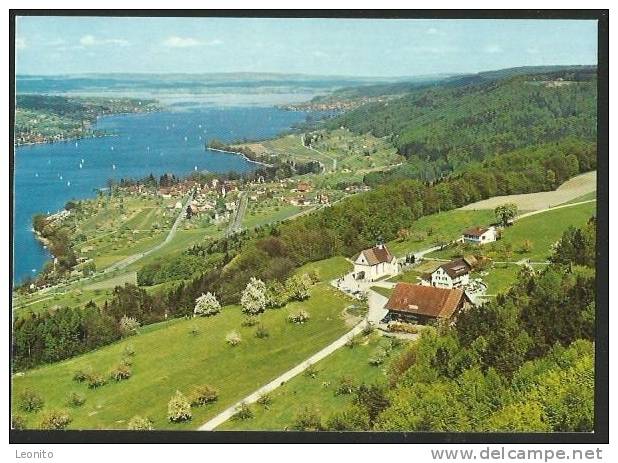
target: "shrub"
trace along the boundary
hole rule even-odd
[[[237,420],[245,420],[253,418],[254,414],[249,405],[244,402],[242,402],[237,408],[235,413],[232,417],[232,419]]]
[[[210,292],[205,293],[207,294],[203,294],[196,299],[196,304],[194,310],[194,314],[200,316],[210,316],[218,314],[220,312],[221,308],[220,304],[215,295]]]
[[[88,378],[92,373],[91,368],[86,368],[88,369],[82,369],[75,371],[75,372],[73,376],[73,380],[79,382],[83,382],[87,380]]]
[[[126,357],[131,357],[135,355],[135,350],[133,344],[130,343],[126,345],[123,350],[123,356]]]
[[[110,372],[110,378],[118,382],[124,380],[128,379],[132,376],[132,372],[131,368],[127,365],[122,363]]]
[[[243,291],[241,297],[241,304],[243,312],[251,315],[255,315],[264,311],[267,305],[266,286],[263,281],[252,277]]]
[[[321,281],[320,276],[319,270],[317,269],[312,269],[307,275],[312,284],[316,284],[320,282]]]
[[[356,387],[353,379],[349,376],[344,376],[339,379],[339,382],[335,390],[335,395],[347,395],[351,394],[355,391]]]
[[[19,399],[19,405],[22,410],[26,412],[36,412],[40,410],[43,406],[44,402],[41,396],[36,392],[30,389],[26,389],[20,394]]]
[[[293,425],[292,424],[293,429],[300,431],[320,431],[323,429],[319,412],[315,410],[305,407],[295,418]]]
[[[72,420],[68,413],[64,411],[58,410],[53,410],[46,413],[42,420],[40,424],[40,429],[51,430],[61,430],[65,429]]]
[[[352,349],[360,345],[361,341],[361,337],[357,335],[355,335],[348,340],[345,345],[349,348]]]
[[[307,322],[310,318],[310,314],[306,311],[302,309],[299,310],[299,311],[295,313],[288,316],[288,320],[292,323],[297,324],[303,324]]]
[[[316,378],[319,372],[319,370],[312,364],[311,364],[304,370],[303,375],[305,376],[314,379]]]
[[[365,336],[369,336],[375,331],[375,327],[369,324],[365,326],[361,332],[362,335]]]
[[[191,406],[202,406],[214,402],[218,399],[218,391],[214,388],[208,385],[201,385],[195,386],[190,395],[190,400]]]
[[[381,347],[377,347],[374,351],[372,355],[368,360],[370,364],[374,366],[378,366],[382,364],[385,360],[387,356],[387,352]]]
[[[268,337],[269,336],[269,332],[268,331],[264,326],[260,324],[256,330],[255,335],[256,337],[260,339],[264,339]]]
[[[257,401],[257,403],[267,409],[269,408],[273,401],[272,396],[270,393],[265,393],[259,397]]]
[[[137,431],[149,431],[154,430],[153,424],[150,419],[139,416],[135,416],[127,423],[127,429]]]
[[[286,281],[285,285],[286,291],[289,296],[290,300],[301,301],[308,299],[310,297],[310,293],[309,289],[311,282],[308,276],[305,274],[301,276],[295,275],[291,277]]]
[[[77,407],[81,406],[85,403],[86,399],[84,395],[77,392],[70,392],[68,396],[67,401],[70,406]]]
[[[345,409],[332,415],[328,418],[326,427],[330,431],[366,431],[371,429],[371,425],[368,412],[365,408],[357,405],[352,405]]]
[[[132,335],[137,334],[140,324],[135,318],[129,317],[125,315],[120,319],[119,325],[120,333],[124,336],[128,336]]]
[[[26,421],[24,417],[20,415],[15,414],[12,416],[11,423],[11,428],[17,430],[22,430],[26,428]]]
[[[168,417],[169,421],[174,422],[181,422],[191,420],[192,416],[191,409],[191,405],[184,395],[179,391],[177,390],[175,394],[168,403]]]
[[[240,344],[242,340],[241,335],[236,331],[230,331],[226,336],[226,342],[232,346],[232,347],[236,346]]]
[[[245,317],[241,323],[241,326],[246,327],[251,327],[256,325],[260,322],[259,321],[258,317],[249,315]]]
[[[101,375],[97,373],[93,373],[88,376],[87,381],[88,387],[91,389],[95,389],[104,385],[107,383],[107,380]]]
[[[288,301],[288,295],[285,286],[277,280],[274,280],[268,284],[266,295],[267,295],[267,306],[270,308],[280,308],[284,306]]]

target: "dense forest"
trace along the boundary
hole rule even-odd
[[[517,149],[573,136],[583,140],[596,140],[596,80],[593,68],[528,75],[519,75],[499,80],[487,78],[459,78],[447,84],[413,91],[399,98],[364,105],[327,122],[329,129],[342,126],[359,133],[369,132],[378,137],[389,137],[400,153],[408,158],[409,163],[391,171],[389,179],[404,176],[432,180],[466,166],[472,162],[481,161]],[[375,184],[375,178],[369,177],[369,182]]]

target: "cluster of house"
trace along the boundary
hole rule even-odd
[[[453,320],[459,312],[469,307],[473,302],[466,292],[472,270],[478,265],[478,261],[474,256],[470,255],[440,265],[431,272],[422,275],[417,283],[398,282],[385,306],[388,311],[387,319],[423,324],[443,320]],[[398,274],[402,265],[383,243],[373,247],[362,251],[354,258],[354,268],[353,275],[355,279],[371,282]],[[475,227],[464,231],[459,241],[482,245],[496,240],[498,235],[495,227]]]

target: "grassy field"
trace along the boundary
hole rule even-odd
[[[373,286],[369,288],[385,297],[390,298],[393,292],[393,288],[388,288],[377,286]]]
[[[444,262],[435,261],[426,259],[419,264],[410,269],[403,272],[389,279],[389,281],[395,282],[399,282],[418,283],[418,278],[424,274],[433,272],[437,267]]]
[[[14,305],[14,311],[19,316],[30,313],[38,313],[64,307],[81,307],[90,301],[92,301],[98,304],[102,302],[110,296],[111,290],[98,288],[96,289],[74,289],[63,293],[47,294],[40,297],[29,299],[24,298],[19,300],[19,305]]]
[[[496,261],[507,261],[514,262],[529,258],[533,261],[545,261],[551,254],[553,244],[560,239],[565,229],[569,226],[583,226],[590,217],[596,214],[596,203],[592,202],[574,206],[551,210],[518,220],[511,226],[503,230],[502,239],[496,242],[484,245],[480,249],[473,246],[455,246],[429,254],[428,257],[443,258],[451,258],[469,252],[481,252]],[[532,249],[524,250],[524,241],[529,241]],[[504,250],[510,247],[510,253]]]
[[[341,256],[336,256],[331,258],[306,264],[297,269],[296,273],[299,274],[308,273],[317,270],[321,281],[329,281],[349,273],[353,268],[353,264],[345,258]]]
[[[353,394],[335,394],[337,387],[343,377],[351,378],[355,386],[362,384],[373,384],[385,380],[384,368],[370,365],[368,361],[378,344],[387,340],[376,334],[360,338],[360,344],[353,348],[343,347],[313,366],[317,371],[315,378],[301,374],[271,393],[272,403],[267,407],[257,404],[250,406],[254,413],[254,418],[243,420],[232,419],[222,424],[217,430],[287,430],[293,426],[296,416],[306,407],[319,413],[324,421],[330,415],[344,408],[352,402]],[[398,347],[390,354],[392,359],[402,347]]]
[[[472,274],[472,278],[481,278],[487,286],[486,295],[494,295],[505,292],[510,288],[517,279],[517,275],[521,267],[515,264],[501,264],[499,265],[495,265],[491,268],[487,270],[488,274],[483,276],[476,274]]]
[[[597,193],[598,192],[594,191],[575,198],[563,204],[570,204],[579,202],[592,200],[597,198]]]
[[[251,229],[268,223],[281,221],[296,214],[304,209],[301,207],[290,205],[281,205],[261,206],[258,208],[254,203],[250,205],[242,223],[243,228]]]
[[[302,303],[292,303],[281,309],[268,311],[261,315],[261,322],[271,335],[265,339],[255,338],[256,327],[241,327],[243,315],[237,306],[226,307],[215,317],[175,321],[161,327],[147,327],[141,334],[73,359],[29,371],[13,378],[14,398],[27,388],[38,391],[45,401],[44,410],[30,414],[17,412],[26,418],[28,427],[36,427],[43,412],[52,409],[67,409],[73,419],[70,429],[125,429],[129,419],[137,414],[150,417],[157,429],[194,429],[217,413],[314,353],[347,331],[343,313],[351,300],[326,284],[320,284],[312,287],[312,298]],[[209,406],[193,409],[193,421],[181,424],[173,424],[166,420],[167,403],[177,389],[188,394],[193,385],[208,383],[219,390],[219,401]],[[124,348],[130,344],[134,347],[133,376],[126,381],[110,382],[98,389],[91,390],[84,384],[72,380],[75,370],[90,368],[105,375],[120,362]],[[312,320],[301,326],[287,322],[287,316],[301,308],[308,310]],[[72,408],[67,405],[67,395],[74,390],[87,397],[83,407]],[[231,347],[225,343],[225,334],[236,329],[244,340],[236,347]]]
[[[398,239],[388,243],[388,247],[394,254],[399,256],[407,253],[420,251],[435,245],[437,241],[442,239],[449,240],[453,240],[460,236],[464,229],[478,225],[485,225],[494,221],[495,217],[493,211],[486,210],[474,211],[453,210],[447,212],[439,213],[423,217],[416,221],[409,227],[410,233],[410,237],[402,241]]]

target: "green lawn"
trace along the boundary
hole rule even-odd
[[[317,270],[321,281],[328,281],[342,276],[352,271],[353,267],[352,263],[343,257],[341,256],[336,256],[331,258],[306,264],[299,268],[296,272],[298,274],[308,273]]]
[[[272,402],[267,408],[259,404],[250,405],[255,417],[245,420],[229,420],[217,428],[217,430],[286,430],[292,426],[297,415],[306,407],[319,413],[324,421],[332,414],[344,408],[352,402],[353,394],[334,394],[342,377],[350,377],[356,386],[363,383],[372,384],[385,380],[384,368],[370,365],[368,360],[380,342],[387,341],[382,337],[375,334],[361,338],[361,343],[353,348],[343,347],[313,366],[318,372],[315,378],[302,374],[297,376],[281,387],[271,393]],[[394,357],[401,347],[391,353],[390,358]]]
[[[593,191],[573,199],[563,204],[570,204],[585,201],[592,200],[597,198],[597,192]]]
[[[400,256],[412,252],[416,252],[434,246],[439,239],[453,240],[461,236],[464,229],[478,225],[486,225],[494,221],[495,217],[493,211],[485,210],[473,211],[453,210],[422,217],[413,223],[408,227],[410,231],[410,237],[403,241],[397,239],[388,243],[389,249],[396,255]]]
[[[376,286],[373,286],[369,288],[385,297],[390,298],[393,292],[393,288],[388,288]]]
[[[487,270],[488,275],[482,276],[476,273],[472,274],[472,278],[481,278],[487,286],[486,294],[490,295],[494,295],[505,292],[510,288],[517,279],[517,275],[521,267],[515,264],[498,264]]]
[[[255,210],[251,208],[248,210],[243,219],[242,226],[245,228],[250,229],[270,223],[285,220],[304,209],[300,207],[291,205],[278,205],[273,207],[269,207],[259,210]]]
[[[55,409],[67,409],[73,419],[70,429],[125,429],[129,419],[137,414],[150,417],[157,429],[194,429],[219,412],[316,352],[348,330],[342,313],[351,300],[326,284],[320,284],[312,288],[312,298],[302,303],[293,303],[281,309],[268,311],[261,316],[263,324],[271,335],[265,340],[254,337],[256,327],[240,327],[243,316],[237,306],[226,307],[215,317],[175,321],[160,328],[147,327],[146,332],[82,356],[26,372],[23,376],[13,376],[14,399],[26,388],[32,388],[44,396],[45,409],[35,414],[17,412],[26,417],[28,427],[36,427],[44,410]],[[219,400],[213,405],[193,409],[193,421],[181,424],[172,424],[166,420],[167,403],[177,389],[187,394],[193,386],[204,383],[210,384],[219,390]],[[108,371],[120,362],[123,350],[127,344],[133,344],[136,353],[133,360],[133,377],[118,383],[111,383],[94,390],[71,379],[76,369],[91,367],[97,372],[107,375]],[[289,323],[286,316],[302,307],[310,313],[311,319],[307,324],[300,326]],[[85,395],[86,403],[80,408],[67,407],[66,397],[73,390]],[[225,343],[225,335],[232,330],[237,330],[244,339],[239,346],[231,347]],[[199,332],[195,335],[191,333],[194,328]]]

